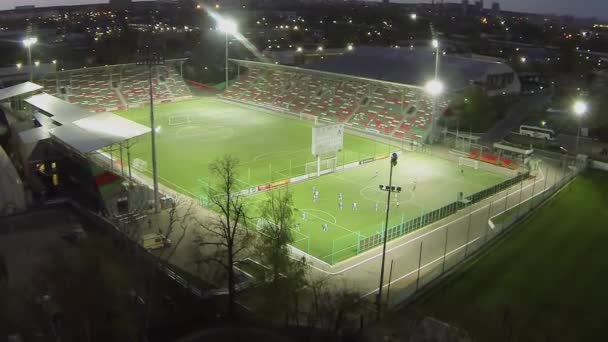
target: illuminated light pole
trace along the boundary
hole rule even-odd
[[[237,24],[233,20],[225,18],[218,18],[217,23],[217,29],[224,33],[225,37],[225,89],[229,88],[228,87],[229,77],[228,67],[229,51],[229,35],[234,36],[237,32]]]
[[[573,111],[576,116],[577,116],[578,120],[578,125],[576,141],[576,153],[578,154],[581,126],[581,118],[587,113],[588,107],[587,103],[584,102],[580,100],[579,100],[574,103],[573,107]]]
[[[379,186],[380,190],[387,191],[387,204],[385,222],[383,236],[383,245],[382,254],[380,275],[379,286],[378,292],[376,300],[377,308],[377,318],[379,321],[381,317],[382,305],[382,293],[384,277],[385,262],[386,254],[386,250],[388,230],[388,224],[390,208],[390,201],[392,192],[401,192],[401,187],[394,187],[392,184],[393,167],[397,165],[398,154],[393,152],[390,159],[390,165],[389,182],[388,186],[382,185]]]
[[[164,54],[154,50],[151,46],[146,46],[145,48],[138,50],[137,65],[144,65],[148,66],[149,76],[149,89],[150,111],[150,123],[151,133],[152,155],[153,178],[154,198],[154,210],[157,214],[159,210],[158,200],[159,202],[158,176],[157,166],[156,145],[156,133],[161,129],[155,127],[154,112],[153,90],[152,75],[152,67],[165,64]]]
[[[32,65],[31,48],[33,45],[37,43],[38,39],[35,37],[29,37],[22,40],[22,44],[28,49],[28,63],[30,75],[30,81],[33,81],[33,69]]]
[[[439,61],[440,50],[439,49],[440,45],[438,39],[433,39],[432,41],[432,45],[434,49],[435,47],[435,56],[436,54],[435,63],[435,79],[438,79]]]
[[[444,90],[444,86],[442,82],[437,79],[433,79],[426,84],[425,87],[426,92],[432,97],[432,109],[431,132],[431,136],[434,134],[436,117],[437,115],[437,98],[442,94]]]

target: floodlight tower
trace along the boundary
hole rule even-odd
[[[436,54],[435,63],[435,79],[438,79],[439,64],[440,44],[438,39],[433,39],[432,41],[432,45],[434,49],[435,47],[435,56]]]
[[[574,103],[573,107],[573,111],[576,116],[578,119],[578,125],[576,141],[576,153],[578,154],[581,126],[581,118],[587,113],[588,107],[587,103],[580,100],[579,100]]]
[[[387,203],[385,221],[384,231],[383,236],[383,247],[382,254],[380,275],[379,286],[378,292],[376,300],[377,310],[377,318],[379,321],[381,317],[382,303],[382,294],[384,275],[385,264],[386,250],[388,230],[388,224],[390,208],[390,201],[392,192],[401,192],[401,187],[396,187],[392,185],[393,168],[397,165],[398,155],[397,153],[393,152],[390,159],[390,165],[389,182],[388,186],[382,185],[379,186],[380,190],[387,191]]]
[[[229,51],[229,35],[234,36],[237,32],[237,24],[233,20],[226,18],[221,17],[217,19],[217,26],[218,30],[219,30],[225,34],[225,89],[229,88],[228,87],[229,77],[228,67]]]
[[[28,63],[30,75],[30,81],[33,81],[33,70],[31,52],[31,47],[37,43],[38,39],[35,37],[29,37],[22,40],[22,44],[28,49]]]
[[[144,65],[148,66],[149,76],[149,89],[150,111],[150,122],[151,134],[152,156],[153,177],[154,197],[154,210],[157,214],[159,210],[158,200],[159,202],[158,178],[156,148],[156,136],[157,128],[155,127],[154,112],[153,90],[152,75],[152,67],[165,64],[164,55],[160,52],[149,46],[143,48],[138,50],[137,65]]]
[[[441,94],[444,90],[444,84],[436,78],[426,83],[425,88],[426,92],[432,97],[432,109],[431,132],[431,137],[434,132],[435,128],[435,123],[437,115],[437,99]]]

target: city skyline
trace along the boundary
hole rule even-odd
[[[606,20],[606,15],[598,15],[598,13],[608,13],[608,1],[602,0],[581,0],[577,1],[571,0],[499,0],[502,9],[509,11],[516,11],[547,14],[570,15],[574,15],[580,17],[598,17]],[[59,6],[64,5],[76,5],[100,3],[108,3],[110,0],[3,0],[0,4],[0,10],[8,10],[12,9],[16,6],[31,5],[38,7]],[[391,0],[392,2],[409,3],[429,3],[433,0]],[[485,0],[485,7],[489,8],[494,1],[490,0]],[[444,2],[460,2],[460,0],[447,0]],[[470,3],[474,3],[474,0],[470,0]],[[136,1],[146,1],[144,0],[133,0]]]

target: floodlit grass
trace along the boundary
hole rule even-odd
[[[542,209],[515,231],[510,237],[459,274],[416,306],[421,313],[454,323],[469,331],[474,339],[480,341],[506,341],[509,335],[513,341],[594,341],[605,340],[606,309],[608,305],[608,294],[605,289],[608,278],[608,224],[608,212],[605,207],[608,202],[608,178],[602,173],[588,173],[580,177],[553,202]]]
[[[225,103],[212,98],[200,98],[192,101],[155,105],[155,125],[160,128],[157,137],[157,150],[159,175],[162,182],[175,189],[195,196],[201,193],[203,188],[197,179],[206,180],[209,174],[208,165],[217,158],[229,154],[239,159],[241,166],[239,174],[243,188],[252,185],[262,184],[304,174],[305,164],[314,161],[311,151],[312,130],[309,123],[264,113],[259,111]],[[338,154],[339,164],[351,162],[391,152],[390,146],[346,133],[344,144],[346,149]],[[148,162],[148,173],[152,170],[150,140],[148,135],[132,147],[132,159],[138,158]],[[149,108],[142,108],[117,113],[124,117],[149,126]],[[183,118],[188,116],[191,122],[181,125],[169,126],[169,118]]]
[[[228,153],[240,159],[239,177],[244,188],[305,174],[305,163],[314,161],[311,151],[311,124],[304,122],[224,103],[211,97],[178,103],[158,105],[155,109],[157,124],[160,128],[157,138],[159,176],[162,183],[176,190],[196,197],[204,192],[204,186],[197,179],[208,180],[208,164]],[[382,229],[387,193],[379,190],[378,185],[388,183],[389,160],[382,159],[355,168],[288,186],[293,193],[300,228],[294,234],[296,247],[326,262],[334,263],[356,255],[359,236],[367,237]],[[401,155],[393,180],[394,185],[403,186],[398,208],[394,197],[391,212],[390,227],[455,201],[459,192],[469,195],[505,180],[506,176],[468,168],[462,174],[457,164],[424,154],[408,153]],[[345,164],[384,155],[399,148],[348,134],[345,136],[344,149],[338,156],[338,169]],[[149,137],[145,137],[132,148],[132,158],[139,158],[148,162],[148,170],[151,169]],[[124,117],[148,125],[149,108],[143,108],[122,113]],[[257,215],[256,204],[266,198],[264,192],[249,198],[252,204],[252,217]],[[191,122],[172,126],[168,124],[170,116],[172,120],[186,118]],[[312,202],[312,186],[319,190],[319,201]],[[343,209],[339,208],[338,195],[343,193]],[[351,210],[354,202],[359,206],[357,211]],[[304,211],[307,216],[306,220],[301,219]],[[323,224],[328,224],[327,231],[323,230]]]
[[[294,204],[297,210],[297,223],[301,226],[294,233],[296,247],[329,263],[334,263],[356,255],[359,236],[367,237],[381,230],[384,225],[387,193],[378,189],[380,184],[388,184],[390,166],[387,158],[352,169],[327,175],[289,186],[289,190],[294,193]],[[391,199],[391,207],[389,228],[457,200],[458,192],[464,192],[465,196],[489,187],[506,179],[506,176],[467,168],[462,174],[457,164],[441,159],[418,153],[402,154],[393,172],[393,184],[403,188],[401,193]],[[319,193],[319,199],[314,203],[312,191],[314,185]],[[267,194],[261,193],[251,198],[257,201],[266,199]],[[339,207],[339,193],[343,194],[343,209]],[[323,228],[323,223],[329,225],[326,232]],[[356,201],[358,209],[353,211],[353,205]],[[303,220],[303,212],[307,214]]]

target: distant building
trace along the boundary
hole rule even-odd
[[[498,2],[493,2],[492,5],[491,9],[492,9],[493,14],[499,14],[500,12],[500,3]]]
[[[477,0],[475,3],[475,7],[477,11],[482,11],[484,9],[484,5],[483,0]]]
[[[131,6],[132,0],[110,0],[109,2],[111,7],[114,9],[120,10],[124,10],[129,8]]]
[[[462,6],[462,13],[463,15],[467,15],[469,7],[469,0],[462,0],[461,4]]]
[[[23,5],[21,6],[15,6],[15,10],[30,10],[35,9],[35,6],[33,5]]]

